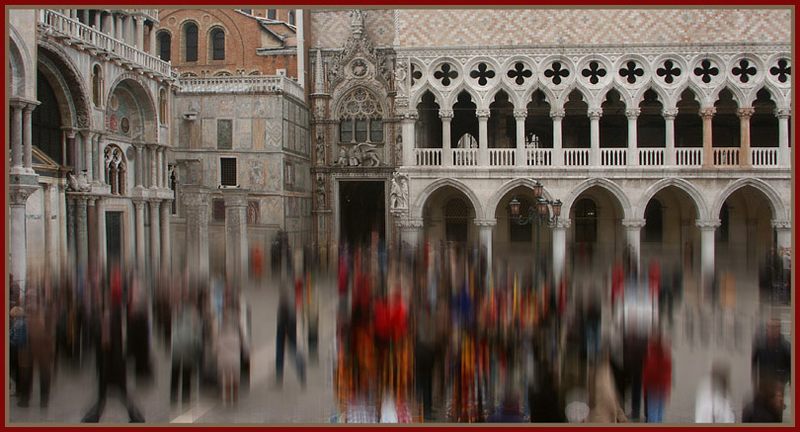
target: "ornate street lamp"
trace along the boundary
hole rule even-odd
[[[560,216],[562,203],[560,200],[550,200],[543,197],[543,187],[542,183],[538,181],[534,181],[533,192],[536,203],[527,209],[527,216],[520,213],[521,202],[514,196],[509,204],[509,208],[512,219],[519,225],[535,224],[537,226],[536,233],[536,245],[537,255],[539,255],[541,250],[540,244],[541,240],[540,232],[543,224],[549,228],[553,228],[557,222]],[[539,263],[537,258],[536,267],[536,271],[539,275]]]

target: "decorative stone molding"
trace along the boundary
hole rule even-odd
[[[400,228],[405,231],[409,231],[421,229],[424,227],[424,219],[420,218],[399,218],[397,224]]]
[[[602,116],[603,113],[601,108],[592,108],[587,111],[587,116],[592,120],[599,120]]]
[[[527,118],[528,114],[528,110],[526,109],[514,109],[513,111],[513,115],[516,120],[523,120]]]
[[[785,220],[772,220],[771,223],[773,228],[779,230],[790,230],[791,228],[791,221]]]
[[[702,220],[698,219],[696,222],[696,226],[702,230],[714,230],[722,225],[720,219]]]
[[[638,118],[638,117],[641,113],[641,109],[637,108],[633,109],[626,109],[625,112],[626,117],[630,120],[634,120]]]
[[[662,115],[665,120],[673,120],[677,117],[678,113],[678,109],[676,108],[671,108],[667,109],[663,109],[662,111]]]
[[[38,188],[34,186],[24,185],[9,185],[9,206],[25,206],[27,200]]]
[[[622,226],[629,230],[635,229],[639,229],[643,228],[646,224],[646,220],[644,219],[623,219],[621,222]]]
[[[419,116],[417,112],[415,111],[409,111],[407,112],[402,114],[401,118],[405,121],[414,121],[418,120]]]
[[[480,228],[490,228],[496,226],[497,222],[495,219],[476,219],[475,221],[474,219],[474,224]]]
[[[492,112],[488,109],[477,109],[476,112],[476,116],[479,118],[489,118],[491,113]]]
[[[454,116],[454,111],[451,109],[440,109],[439,111],[439,115],[440,119],[445,120],[445,119],[449,121],[450,119],[451,121]]]
[[[741,119],[747,119],[751,118],[754,113],[754,108],[750,107],[747,107],[743,108],[739,108],[737,111],[737,116]]]
[[[550,112],[550,117],[554,120],[560,120],[564,118],[565,116],[565,110],[562,108],[558,109],[552,109]]]
[[[788,119],[791,115],[791,109],[789,108],[776,108],[774,111],[774,115],[779,119]]]
[[[712,119],[716,112],[716,108],[714,107],[704,107],[706,108],[701,108],[699,111],[699,115],[704,119]]]

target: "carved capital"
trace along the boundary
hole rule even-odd
[[[476,110],[476,116],[480,119],[487,119],[489,118],[491,113],[489,109],[480,109]]]
[[[133,200],[133,203],[135,208],[137,212],[139,211],[143,211],[144,207],[144,205],[146,201],[136,199],[138,200]]]
[[[528,110],[526,109],[514,109],[513,114],[514,118],[517,120],[524,120],[527,118],[528,114]]]
[[[486,219],[484,220],[476,220],[475,219],[474,224],[480,228],[491,228],[495,226],[496,226],[497,222],[495,219]]]
[[[563,230],[568,229],[571,225],[571,220],[567,218],[561,219],[561,218],[556,221],[554,228],[555,229],[559,229]]]
[[[665,120],[673,120],[677,117],[678,113],[678,112],[677,108],[668,108],[670,109],[666,109],[662,110],[662,115]]]
[[[634,120],[638,118],[638,117],[641,113],[641,109],[637,108],[633,108],[635,109],[626,109],[625,113],[626,117],[630,120]]]
[[[550,111],[550,117],[554,120],[560,120],[564,118],[565,116],[565,111],[562,107],[562,109],[554,109]]]
[[[9,204],[12,206],[24,206],[28,198],[38,189],[34,186],[24,185],[9,185]]]
[[[779,119],[788,119],[791,115],[791,109],[789,108],[776,108],[774,111],[774,115]]]
[[[404,219],[400,219],[398,222],[398,226],[403,230],[410,231],[422,229],[424,226],[424,220],[421,218],[408,218]]]
[[[453,110],[449,109],[440,109],[439,111],[439,115],[440,119],[445,120],[450,120],[454,117],[454,113]]]
[[[791,222],[787,220],[772,220],[771,223],[772,223],[772,227],[777,230],[790,230],[791,228]]]
[[[623,219],[621,222],[622,226],[630,230],[635,229],[639,229],[643,228],[646,224],[646,220],[644,219]]]
[[[750,107],[746,107],[744,108],[740,108],[737,110],[737,114],[740,119],[750,119],[754,113],[754,108]]]
[[[402,115],[402,119],[405,121],[415,121],[417,120],[419,116],[417,112],[415,111],[408,111]]]
[[[711,230],[712,231],[719,227],[721,225],[721,221],[718,219],[700,220],[699,218],[696,222],[696,226],[702,230],[705,231]]]
[[[699,110],[699,114],[704,120],[707,119],[709,120],[712,119],[716,112],[716,108],[714,107],[707,107]]]
[[[603,112],[602,109],[596,108],[592,109],[588,109],[587,116],[592,120],[599,120],[602,116]]]

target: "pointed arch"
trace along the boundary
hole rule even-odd
[[[626,109],[630,109],[635,108],[632,96],[629,91],[614,81],[612,81],[609,85],[605,87],[597,94],[595,102],[598,106],[602,106],[606,99],[609,92],[615,90],[620,96],[620,101],[624,104]],[[589,103],[589,106],[592,107],[592,103]]]
[[[705,107],[712,106],[716,99],[710,99],[707,93],[695,83],[691,80],[686,80],[683,84],[676,89],[675,93],[677,96],[676,100],[676,104],[679,102],[684,91],[689,90],[691,91],[694,97],[695,101],[697,101],[701,109]]]
[[[70,126],[84,128],[91,128],[92,124],[90,91],[87,87],[87,80],[82,79],[77,69],[61,47],[41,39],[38,43],[38,60],[37,69],[46,77],[53,88],[57,99],[62,120],[65,126]]]
[[[442,188],[448,186],[455,188],[464,194],[469,200],[475,211],[475,220],[484,219],[484,210],[476,194],[465,184],[460,181],[450,178],[441,178],[431,183],[421,191],[414,202],[413,208],[410,211],[412,218],[422,218],[424,207],[428,199],[433,193]]]
[[[659,101],[665,109],[670,108],[674,108],[677,104],[677,100],[674,100],[674,97],[665,91],[665,89],[657,85],[652,84],[648,86],[644,86],[638,90],[631,100],[633,104],[630,108],[638,108],[644,99],[644,95],[648,90],[652,90],[658,97]]]
[[[26,87],[28,75],[32,69],[30,57],[27,48],[17,33],[13,26],[9,26],[9,58],[11,78],[11,94],[15,96],[26,96]]]
[[[546,100],[552,109],[557,107],[559,108],[563,107],[563,102],[553,93],[551,89],[546,86],[541,86],[537,85],[530,88],[525,91],[522,97],[522,102],[526,105],[531,102],[533,95],[537,90],[541,91],[544,95]]]
[[[760,179],[754,178],[741,178],[731,182],[718,194],[710,213],[710,219],[716,219],[718,216],[725,201],[736,191],[746,186],[750,186],[764,194],[770,204],[774,220],[791,220],[791,214],[787,210],[780,196],[772,186]]]
[[[505,92],[508,97],[509,102],[513,105],[514,109],[525,109],[527,105],[527,102],[524,102],[517,97],[517,93],[510,89],[506,84],[501,81],[500,83],[491,90],[489,92],[486,97],[486,108],[488,109],[495,100],[499,92],[501,91]]]
[[[417,105],[421,102],[426,92],[430,92],[434,98],[434,100],[440,107],[444,106],[444,97],[429,83],[425,83],[423,86],[416,90],[409,100],[409,109],[415,110]]]
[[[457,103],[458,97],[462,92],[468,93],[476,107],[477,110],[484,109],[488,109],[488,103],[484,107],[484,102],[477,92],[462,81],[459,85],[452,90],[446,99],[444,105],[440,105],[441,108],[453,109],[454,105]]]
[[[698,189],[691,183],[684,179],[676,177],[664,178],[656,182],[645,190],[635,210],[634,218],[639,219],[644,218],[645,210],[651,199],[660,191],[670,186],[673,186],[685,192],[693,201],[695,206],[697,219],[706,219],[708,214],[708,207],[705,199]]]
[[[736,102],[738,108],[742,108],[748,106],[746,97],[742,90],[736,86],[726,82],[725,84],[715,88],[713,90],[709,96],[709,100],[714,104],[719,100],[719,95],[722,91],[726,89],[731,92],[734,102]]]
[[[596,186],[605,189],[616,198],[622,209],[623,217],[627,219],[632,218],[633,214],[633,210],[629,199],[622,188],[611,180],[604,178],[592,178],[584,181],[574,188],[564,202],[562,208],[562,214],[569,215],[572,207],[578,197],[584,192],[590,188]]]

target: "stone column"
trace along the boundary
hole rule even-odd
[[[135,43],[136,48],[140,49],[140,50],[144,51],[145,47],[144,42],[144,18],[140,16],[135,16],[134,18],[136,34]]]
[[[96,218],[95,218],[97,246],[97,263],[98,267],[101,271],[105,270],[107,263],[107,240],[105,198],[98,198],[95,203]]]
[[[528,113],[526,108],[524,109],[514,109],[513,114],[515,119],[516,131],[516,155],[515,166],[527,166],[526,150],[525,145],[525,123]]]
[[[412,166],[416,165],[415,144],[415,125],[418,115],[416,112],[407,112],[401,121],[402,127],[403,166]]]
[[[720,226],[720,219],[714,220],[697,220],[696,223],[701,232],[701,273],[701,281],[703,288],[711,281],[715,271],[715,229]]]
[[[665,142],[664,165],[669,166],[674,166],[676,163],[675,136],[675,119],[678,113],[677,108],[663,109],[662,113],[665,123]]]
[[[791,222],[788,220],[772,220],[772,226],[776,231],[776,248],[779,252],[782,249],[786,249],[791,250],[792,243],[791,228]]]
[[[143,187],[144,165],[144,150],[142,144],[135,145],[136,150],[135,173],[135,187]]]
[[[492,219],[490,220],[474,220],[479,229],[481,249],[485,250],[486,258],[487,270],[485,274],[487,286],[491,275],[493,251],[492,236],[494,227],[496,226],[496,220]]]
[[[701,109],[699,114],[702,118],[703,124],[703,146],[704,150],[703,155],[703,167],[714,167],[713,155],[712,119],[716,111],[716,107],[707,107]]]
[[[93,195],[87,197],[87,239],[88,263],[89,275],[94,275],[98,268],[97,255],[97,244],[98,244],[96,228],[97,224],[96,220],[97,216],[95,204],[97,197]]]
[[[588,110],[588,116],[590,120],[590,166],[600,166],[601,164],[600,137],[599,130],[599,121],[602,115],[602,109],[597,108]]]
[[[23,161],[22,117],[22,115],[24,105],[22,102],[12,101],[11,103],[10,128],[11,150],[11,173],[20,173],[24,172]]]
[[[72,218],[67,213],[66,185],[62,181],[58,185],[58,209],[61,219],[61,223],[57,224],[58,228],[59,244],[57,254],[59,258],[58,267],[58,272],[66,272],[66,261],[70,255],[71,251],[69,247],[67,232],[68,228],[71,224]]]
[[[66,263],[69,268],[74,268],[76,261],[77,252],[76,239],[76,209],[77,205],[76,200],[71,196],[68,200],[65,195],[66,206],[68,211],[66,228],[66,232],[67,252],[65,256]]]
[[[780,108],[775,110],[775,115],[778,119],[779,127],[779,138],[778,142],[779,152],[778,156],[779,158],[779,165],[783,167],[787,167],[791,166],[791,151],[789,147],[789,126],[790,110],[787,108]]]
[[[88,264],[89,245],[88,240],[88,199],[84,196],[78,196],[76,200],[77,207],[76,222],[76,244],[78,264],[77,268],[87,276]]]
[[[750,156],[750,120],[754,112],[754,108],[750,107],[742,108],[737,110],[737,114],[740,120],[740,156],[739,165],[742,167],[750,167],[752,163]]]
[[[247,279],[248,261],[247,214],[246,216],[248,190],[229,190],[224,193],[226,217],[225,221],[226,235],[225,249],[226,263],[226,274],[228,282],[237,286]]]
[[[81,131],[82,138],[82,154],[84,158],[83,169],[87,171],[87,180],[91,182],[94,178],[93,173],[93,151],[94,133],[87,130]]]
[[[420,240],[424,225],[423,219],[412,218],[408,218],[400,224],[401,238],[403,242],[413,249],[415,249],[419,247]]]
[[[156,187],[161,188],[165,188],[164,179],[164,146],[159,146],[156,151],[157,159],[157,172]]]
[[[646,219],[623,219],[622,224],[625,229],[627,244],[631,247],[634,261],[634,264],[638,274],[640,267],[640,238],[641,230],[646,224]]]
[[[102,134],[98,133],[95,136],[95,165],[96,167],[95,178],[97,182],[102,185],[106,184],[105,171],[105,147],[102,141]]]
[[[27,277],[27,256],[26,203],[29,196],[35,192],[36,187],[25,185],[9,185],[9,214],[10,218],[9,225],[9,270],[14,279],[18,283],[20,292],[20,297],[24,297],[25,289],[25,284]]]
[[[145,202],[141,200],[134,200],[135,212],[135,222],[136,226],[135,230],[136,244],[136,263],[137,267],[141,272],[146,267],[145,258],[145,233],[144,206]]]
[[[100,20],[102,12],[98,9],[95,13],[93,26],[96,30],[100,31],[101,29],[101,20]]]
[[[161,246],[161,267],[162,271],[170,272],[171,268],[172,257],[171,252],[170,222],[171,206],[171,200],[161,200],[160,210]]]
[[[190,274],[201,279],[208,277],[209,271],[208,228],[208,202],[207,195],[200,185],[182,186],[183,193],[182,197],[186,216],[186,251],[187,267]]]
[[[154,56],[157,56],[156,49],[156,34],[155,25],[151,25],[148,34],[148,39],[149,53]]]
[[[123,37],[123,23],[121,15],[117,15],[113,18],[115,18],[114,33],[114,38],[118,40],[122,41]]]
[[[160,239],[161,235],[161,229],[159,228],[160,216],[160,204],[161,200],[149,200],[150,232],[150,246],[151,272],[156,273],[159,269],[161,261],[160,255],[161,251]]]
[[[627,149],[628,147],[627,156],[627,165],[632,166],[639,166],[638,153],[637,122],[637,119],[641,112],[639,108],[627,109],[625,112],[628,120]]]
[[[34,173],[32,166],[32,119],[31,115],[33,111],[39,103],[38,102],[34,103],[28,102],[23,109],[22,125],[23,131],[23,163],[25,171],[30,174]]]
[[[490,109],[478,109],[476,112],[479,122],[479,134],[478,165],[484,167],[489,165],[488,136],[488,119],[490,115]]]
[[[76,157],[76,146],[77,148],[76,139],[76,130],[69,128],[63,128],[65,137],[64,146],[65,151],[63,155],[65,159],[65,164],[72,166],[73,170],[78,171],[78,161]]]
[[[562,121],[565,115],[565,110],[563,108],[551,110],[550,115],[553,122],[553,160],[552,162],[553,166],[563,166],[564,162],[562,146]]]
[[[559,219],[553,228],[553,274],[557,284],[561,280],[564,270],[564,265],[566,258],[566,232],[571,224],[571,219]]]
[[[151,188],[157,187],[157,158],[158,144],[149,144],[148,149],[150,169],[150,174],[149,179],[147,185]]]
[[[454,114],[452,110],[440,109],[439,114],[442,124],[442,166],[449,167],[453,165],[453,156],[451,136],[451,122]]]

